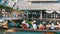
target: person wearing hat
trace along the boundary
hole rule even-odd
[[[26,20],[22,21],[22,28],[24,29],[28,29],[29,28],[29,24],[25,22],[27,21],[24,21]]]
[[[40,23],[39,28],[39,30],[44,30],[44,25]]]
[[[35,22],[36,22],[35,19],[32,23],[32,26],[35,31],[37,28],[37,26]]]

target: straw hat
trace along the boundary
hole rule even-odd
[[[25,24],[26,21],[23,21],[22,24]]]

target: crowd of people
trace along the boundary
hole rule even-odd
[[[47,21],[46,20],[41,22],[37,22],[37,20],[33,20],[33,21],[31,21],[30,23],[27,22],[27,20],[23,20],[20,24],[19,22],[6,21],[6,22],[0,24],[3,24],[5,28],[6,26],[9,28],[10,27],[10,28],[32,29],[32,30],[60,30],[60,21]],[[6,24],[8,24],[6,25]],[[39,20],[40,21],[40,20]],[[48,22],[48,23],[47,23]],[[5,25],[4,24],[5,24]]]
[[[60,28],[60,21],[57,21],[55,25],[53,21],[51,21],[48,23],[46,23],[46,21],[41,22],[43,23],[37,23],[36,20],[34,20],[30,23],[32,24],[27,23],[24,19],[24,21],[22,21],[21,27],[24,29],[28,29],[39,30],[59,30]],[[31,26],[30,27],[30,25],[31,25]]]

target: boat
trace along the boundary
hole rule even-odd
[[[6,30],[5,33],[10,33],[8,32],[12,33],[12,32],[16,34],[18,34],[22,33],[25,34],[30,34],[28,33],[33,34],[55,34],[60,32],[60,30],[34,30],[28,29],[24,29],[12,28],[13,29]],[[17,33],[17,32],[18,32],[19,33]],[[23,32],[24,32],[25,33],[23,33]]]

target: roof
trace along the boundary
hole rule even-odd
[[[55,1],[59,1],[57,0],[44,0],[47,1],[53,1],[53,3],[48,2],[50,3],[32,3],[27,1],[44,1],[42,0],[27,0],[25,1],[18,1],[14,7],[14,9],[17,9],[17,5],[19,10],[60,10],[60,1],[55,3]]]
[[[15,10],[17,7],[17,5],[19,9],[22,10],[60,10],[60,3],[34,3],[30,4],[26,3],[23,3],[19,5],[19,4],[18,2],[14,8]]]

